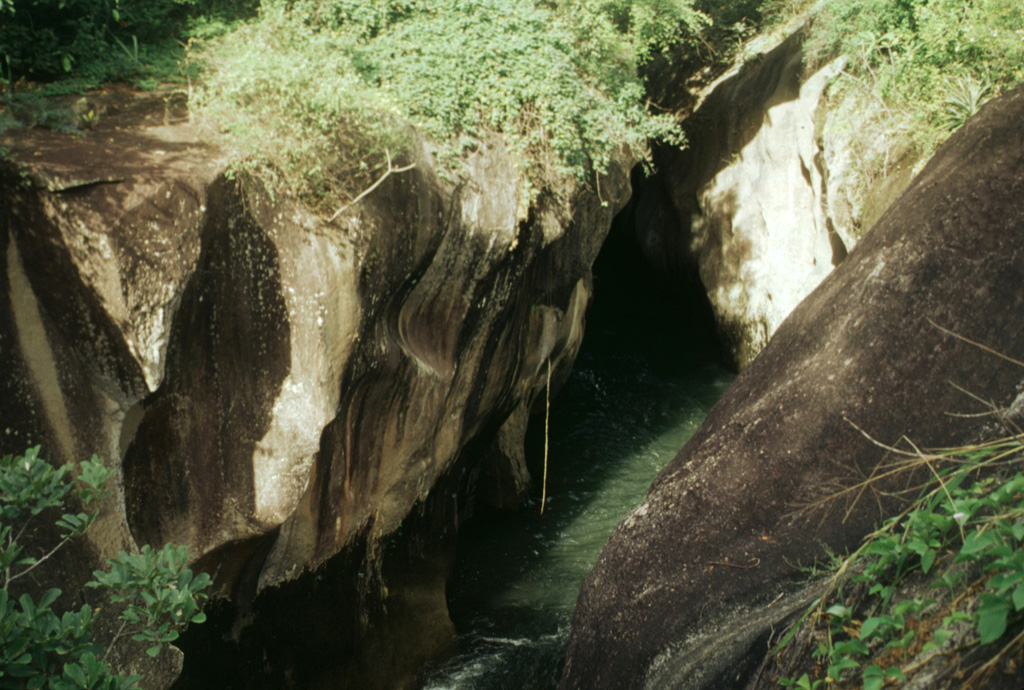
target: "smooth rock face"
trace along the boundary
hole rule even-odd
[[[81,585],[121,549],[131,550],[135,544],[124,516],[124,494],[120,460],[132,423],[134,405],[160,387],[166,368],[168,338],[180,299],[200,255],[199,230],[207,201],[207,188],[221,166],[217,149],[195,142],[194,132],[178,117],[168,122],[163,99],[142,100],[114,92],[105,102],[112,115],[86,138],[40,130],[18,131],[6,142],[21,163],[0,163],[0,414],[0,453],[17,453],[41,443],[43,457],[58,464],[101,455],[115,471],[109,487],[113,490],[85,541],[61,552],[31,578],[39,588],[59,587],[64,593],[56,603],[69,609],[102,604],[95,590],[82,590]],[[125,657],[133,652],[120,644],[107,659],[123,670],[144,673],[154,687],[171,682],[182,666],[180,656],[163,652],[155,663]],[[118,624],[101,613],[93,632],[102,643],[110,639]],[[117,131],[118,121],[131,118],[131,131]]]
[[[549,359],[556,379],[564,377],[578,349],[590,290],[590,268],[614,214],[629,193],[625,159],[601,183],[602,198],[569,185],[544,189],[526,219],[519,216],[523,181],[499,140],[484,141],[470,161],[467,179],[455,185],[438,180],[424,146],[412,153],[415,169],[395,175],[333,223],[326,223],[293,200],[272,198],[249,174],[225,179],[221,151],[196,139],[196,129],[131,93],[114,93],[94,131],[80,138],[30,130],[9,143],[20,166],[3,164],[4,202],[0,216],[0,355],[4,453],[42,442],[45,456],[60,463],[98,453],[117,469],[118,490],[90,537],[97,562],[136,543],[182,542],[214,578],[220,600],[211,611],[224,627],[209,633],[238,657],[220,663],[238,678],[250,673],[257,687],[326,686],[346,677],[354,688],[400,687],[453,637],[443,594],[458,525],[490,484],[507,488],[490,496],[507,503],[530,482],[517,443],[526,409],[545,386]],[[332,610],[334,615],[280,643],[272,614],[303,620]],[[312,669],[302,656],[315,646],[330,661]],[[318,584],[324,571],[335,574],[329,587]],[[269,614],[253,624],[254,610]]]
[[[940,330],[940,326],[1020,361],[1024,356],[1024,156],[1024,86],[991,103],[946,142],[902,196],[840,266],[789,316],[763,351],[713,409],[702,428],[653,483],[646,501],[622,521],[605,547],[578,600],[561,688],[741,688],[760,663],[772,626],[807,603],[794,593],[803,576],[797,568],[825,555],[823,546],[839,553],[855,545],[893,503],[881,493],[851,493],[804,512],[794,512],[870,476],[888,457],[856,428],[882,443],[897,444],[904,435],[922,448],[966,441],[979,432],[978,421],[948,414],[986,411],[956,385],[1004,408],[1017,396],[1024,374],[1019,366]],[[879,492],[904,488],[904,478],[876,485]]]
[[[131,132],[117,132],[114,117],[89,136],[79,138],[47,131],[20,132],[9,144],[21,163],[2,166],[3,202],[0,217],[0,355],[3,427],[0,431],[4,452],[17,452],[32,444],[43,443],[43,456],[55,463],[82,460],[95,453],[112,461],[118,490],[125,418],[133,405],[157,389],[164,378],[169,334],[184,288],[194,272],[200,251],[199,228],[206,209],[208,187],[220,166],[217,149],[196,143],[193,132],[179,120],[167,125],[162,116],[163,106],[142,108],[136,99],[114,95],[110,101],[136,124]],[[116,494],[88,536],[109,556],[132,541],[123,519],[122,495]]]
[[[642,186],[638,202],[637,233],[648,260],[666,274],[699,276],[712,304],[724,346],[739,369],[749,365],[788,314],[845,257],[848,247],[829,219],[827,172],[821,167],[826,144],[822,136],[825,87],[843,66],[839,60],[809,75],[803,67],[802,34],[799,30],[780,44],[734,68],[708,87],[701,103],[685,122],[690,146],[686,149],[664,146],[655,151],[658,174]]]

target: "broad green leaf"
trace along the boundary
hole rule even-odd
[[[896,666],[889,666],[886,670],[884,674],[885,678],[894,678],[899,680],[905,683],[907,679],[902,669]]]
[[[848,654],[868,655],[868,651],[863,642],[857,639],[849,639],[834,644],[833,649],[833,656]]]
[[[851,613],[851,608],[841,604],[835,604],[825,611],[829,615],[845,619],[849,617]]]
[[[863,690],[881,690],[884,680],[884,675],[882,669],[876,665],[869,665],[862,673]]]
[[[921,563],[922,571],[925,575],[929,572],[936,558],[936,550],[929,548],[921,555]]]
[[[1000,638],[1006,630],[1008,613],[1010,609],[1010,603],[1008,598],[989,594],[981,594],[981,604],[976,614],[978,630],[982,644],[987,644]]]
[[[38,602],[37,607],[40,610],[46,609],[62,594],[60,589],[53,588],[45,592]]]
[[[8,664],[4,670],[5,673],[16,678],[26,678],[36,674],[36,669],[31,665],[19,663],[15,663],[11,664]]]
[[[983,531],[978,530],[973,532],[966,538],[960,551],[961,556],[975,554],[992,547],[1000,543],[998,536],[993,530]]]
[[[1014,590],[1012,596],[1012,601],[1016,611],[1021,611],[1024,607],[1024,584],[1019,584]]]
[[[859,668],[860,664],[856,661],[847,657],[844,657],[828,666],[828,675],[832,678],[839,680],[844,672],[851,669]]]
[[[991,578],[989,582],[989,587],[1000,594],[1013,588],[1020,583],[1024,581],[1024,570],[1019,570],[1014,572],[1010,572],[998,573]]]
[[[31,597],[27,594],[22,594],[18,600],[22,610],[29,619],[35,618],[36,614],[36,607]]]
[[[871,617],[864,621],[860,630],[860,636],[862,640],[868,639],[884,625],[890,625],[892,620],[887,617]]]
[[[85,674],[81,666],[77,664],[64,664],[64,674],[77,684],[78,687],[85,689],[89,687],[89,685]]]

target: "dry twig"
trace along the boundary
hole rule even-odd
[[[327,221],[332,222],[343,212],[354,205],[377,188],[387,177],[393,173],[398,173],[410,170],[417,165],[414,163],[401,167],[397,168],[393,166],[389,151],[386,149],[387,165],[387,169],[378,180],[348,203],[337,210]]]

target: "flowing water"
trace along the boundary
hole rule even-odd
[[[532,418],[527,441],[528,462],[536,484],[533,495],[520,510],[471,521],[460,535],[459,559],[448,593],[452,617],[460,634],[458,653],[425,674],[421,690],[548,690],[556,686],[565,653],[572,613],[580,586],[614,527],[644,496],[653,477],[679,452],[733,378],[720,362],[707,304],[698,296],[685,303],[666,298],[673,290],[648,276],[631,257],[632,248],[611,243],[595,266],[595,305],[588,316],[587,335],[573,373],[551,406],[547,499],[543,515],[539,514],[543,448],[543,418]]]

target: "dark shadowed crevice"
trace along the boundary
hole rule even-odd
[[[517,510],[480,513],[460,529],[458,557],[448,589],[449,608],[460,637],[454,656],[426,670],[418,687],[422,690],[498,690],[507,688],[552,689],[557,685],[577,591],[616,522],[640,502],[655,474],[678,452],[733,377],[725,368],[714,321],[704,288],[684,278],[672,280],[652,269],[644,259],[634,232],[634,203],[630,203],[616,219],[594,266],[594,298],[587,316],[586,335],[572,374],[551,403],[547,497],[544,514],[540,514],[544,437],[543,394],[527,427],[526,459],[534,482],[529,498]]]
[[[635,232],[635,201],[631,201],[616,218],[594,266],[594,302],[587,316],[587,333],[584,348],[592,348],[600,352],[628,352],[644,357],[660,370],[675,371],[692,367],[696,360],[720,360],[723,356],[712,309],[705,290],[695,272],[669,275],[652,267],[644,256]],[[634,185],[643,173],[636,169],[633,176]]]

